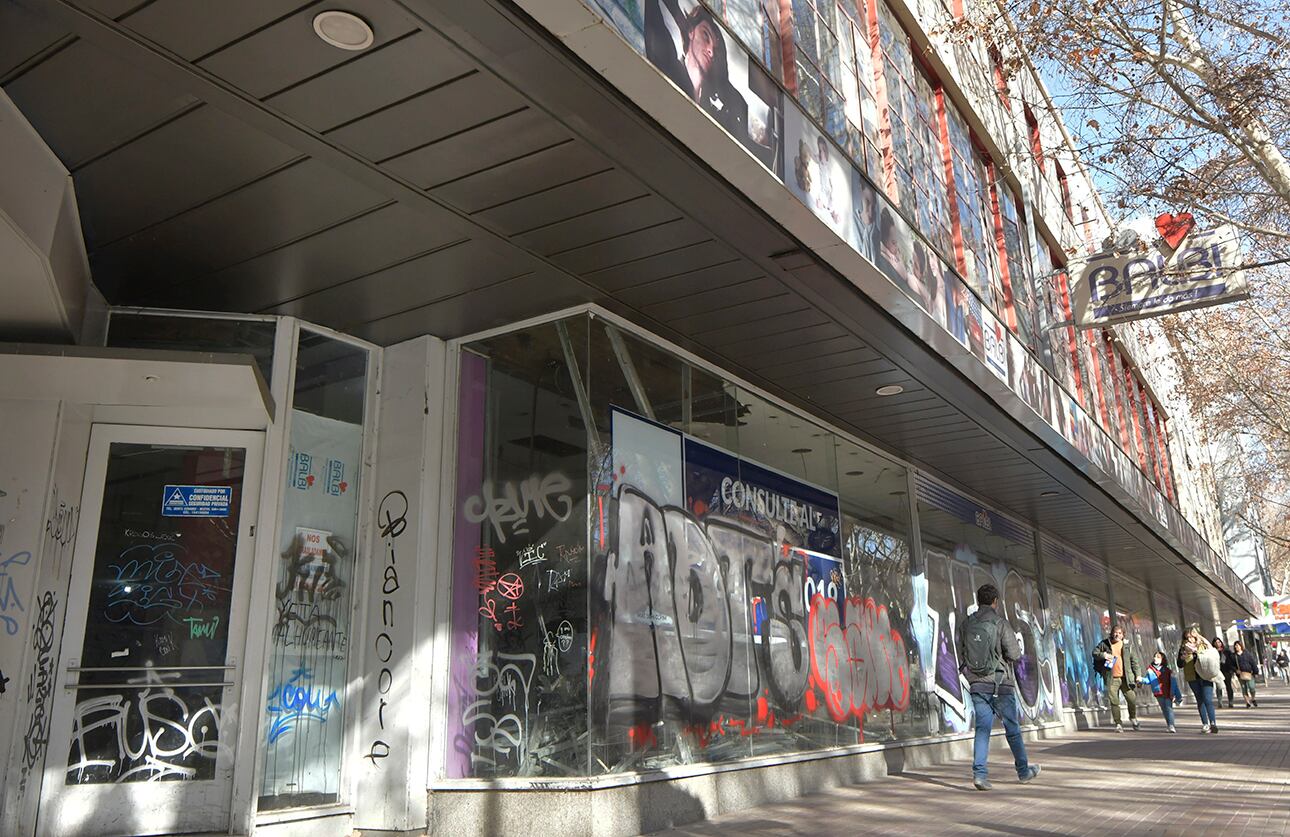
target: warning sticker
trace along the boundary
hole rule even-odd
[[[229,517],[233,492],[232,486],[218,486],[166,485],[163,492],[162,515],[170,517]]]

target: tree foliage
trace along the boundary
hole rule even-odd
[[[1290,13],[1282,0],[987,0],[971,0],[951,35],[988,39],[1000,47],[1005,73],[1035,70],[1045,81],[1082,161],[1103,197],[1110,223],[1166,212],[1191,211],[1201,229],[1228,222],[1243,231],[1247,265],[1252,297],[1246,301],[1165,317],[1160,320],[1183,371],[1183,385],[1215,449],[1241,453],[1215,468],[1215,482],[1224,510],[1265,537],[1271,559],[1290,563],[1290,263],[1290,52]],[[1027,102],[1037,111],[1049,103]]]

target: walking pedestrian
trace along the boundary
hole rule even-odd
[[[1123,692],[1128,708],[1129,721],[1135,731],[1141,727],[1137,715],[1136,687],[1143,675],[1141,662],[1131,644],[1126,642],[1123,627],[1117,624],[1112,628],[1111,636],[1103,639],[1094,652],[1094,659],[1103,677],[1116,733],[1123,732],[1119,696]]]
[[[973,770],[974,788],[986,792],[993,787],[988,778],[988,758],[991,732],[996,714],[1001,719],[1020,783],[1027,783],[1040,774],[1040,766],[1028,762],[1019,722],[1014,666],[1022,653],[1016,635],[1006,618],[998,612],[998,589],[988,583],[976,590],[977,610],[966,618],[958,635],[957,645],[961,668],[968,681],[975,717],[975,732]]]
[[[1176,733],[1175,717],[1172,698],[1176,680],[1173,675],[1172,669],[1168,666],[1166,655],[1161,651],[1156,651],[1143,680],[1151,689],[1156,698],[1166,722],[1169,733]]]
[[[1276,661],[1278,666],[1280,675],[1284,683],[1290,683],[1290,656],[1283,648],[1278,650],[1276,657]]]
[[[1236,675],[1237,669],[1236,657],[1220,637],[1215,637],[1212,643],[1214,650],[1218,652],[1222,682],[1226,689],[1227,699],[1227,707],[1232,709],[1234,690],[1232,682]],[[1216,698],[1221,702],[1221,695],[1216,694]]]
[[[1214,688],[1210,678],[1219,673],[1218,655],[1202,635],[1198,625],[1194,624],[1187,629],[1178,653],[1176,662],[1195,697],[1202,725],[1201,733],[1218,733],[1214,706]]]
[[[1246,708],[1258,706],[1256,697],[1255,678],[1258,674],[1258,666],[1256,657],[1252,652],[1246,651],[1243,642],[1239,641],[1234,642],[1232,650],[1237,664],[1237,672]]]

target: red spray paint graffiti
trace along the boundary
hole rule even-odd
[[[825,705],[833,721],[843,722],[850,718],[862,719],[867,712],[877,709],[905,710],[909,706],[910,691],[905,643],[899,632],[892,629],[887,609],[870,598],[850,597],[846,599],[846,621],[842,621],[837,600],[817,593],[811,601],[808,625],[812,685],[822,691]]]

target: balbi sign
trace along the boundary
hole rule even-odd
[[[1191,233],[1172,253],[1167,249],[1125,254],[1110,252],[1095,254],[1073,269],[1074,319],[1078,327],[1087,328],[1218,304],[1248,297],[1248,288],[1240,263],[1240,242],[1234,227],[1223,225],[1212,230]]]

